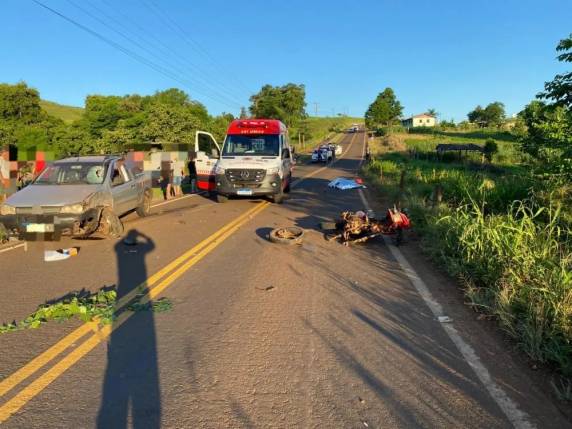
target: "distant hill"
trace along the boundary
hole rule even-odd
[[[83,113],[84,109],[79,107],[69,106],[59,104],[51,101],[41,100],[40,103],[42,109],[46,111],[49,115],[54,116],[61,119],[66,123],[70,123],[80,118]]]

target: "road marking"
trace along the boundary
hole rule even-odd
[[[472,347],[464,341],[452,323],[440,324],[440,325],[484,386],[492,398],[496,403],[513,426],[518,429],[532,429],[536,427],[530,420],[528,414],[518,408],[518,406],[493,379],[488,370],[484,365]],[[444,316],[443,308],[433,297],[425,283],[415,271],[398,247],[394,246],[388,236],[383,236],[384,241],[396,261],[432,313],[436,319],[440,316]],[[372,210],[366,198],[362,189],[359,189],[359,195],[366,210]]]
[[[51,368],[7,402],[0,409],[0,424],[16,412],[98,344],[110,335],[113,330],[125,321],[118,317],[114,323],[113,328],[106,326],[98,330],[97,322],[91,322],[78,328],[73,332],[4,380],[0,384],[0,397],[36,372],[63,352],[77,340],[81,338],[90,330],[97,331],[90,338],[63,358]],[[118,300],[115,307],[116,312],[120,310],[145,288],[149,289],[140,301],[145,302],[156,296],[232,234],[245,223],[267,207],[270,203],[264,201],[229,223],[182,255]],[[305,178],[310,177],[327,168],[327,165],[295,181],[292,186],[298,186]],[[357,135],[354,134],[346,150],[333,164],[344,157],[351,148]],[[154,288],[148,288],[172,271],[173,272]],[[160,204],[170,203],[179,200],[171,200]],[[132,314],[130,311],[120,314]]]
[[[130,311],[123,311],[111,325],[106,325],[63,358],[47,371],[23,389],[6,403],[0,407],[0,425],[42,391],[55,380],[108,337],[135,313]],[[215,233],[206,246],[205,246],[181,266],[169,275],[153,288],[147,291],[140,301],[144,303],[157,296],[197,263],[233,234],[243,225],[271,204],[265,201],[255,206],[240,217],[241,221],[229,223],[222,234]]]
[[[194,256],[213,241],[219,238],[227,231],[231,229],[244,220],[255,214],[260,205],[257,205],[244,213],[199,243],[150,277],[145,281],[118,300],[115,306],[116,312],[122,308],[140,293],[141,290],[151,287],[162,278],[182,264],[188,259]],[[40,369],[59,355],[91,329],[89,326],[83,325],[59,341],[53,346],[35,358],[23,367],[0,382],[0,397]],[[262,205],[270,203],[263,202]]]
[[[199,195],[203,195],[205,193],[203,192],[197,192],[199,193],[192,194],[188,194],[181,197],[179,197],[151,205],[151,208],[153,208],[168,204],[169,204],[189,198],[195,197]]]
[[[358,134],[354,134],[351,139],[350,143],[346,149],[339,158],[337,158],[329,165],[327,165],[316,170],[294,181],[291,186],[292,188],[296,187],[305,180],[323,171],[329,167],[333,166],[333,165],[344,157],[352,147],[354,140],[357,135]]]
[[[14,250],[21,247],[25,247],[26,245],[26,243],[23,243],[15,245],[14,246],[3,249],[0,250],[0,253],[2,253]]]

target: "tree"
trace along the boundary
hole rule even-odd
[[[251,104],[250,111],[255,118],[281,119],[288,127],[294,126],[306,116],[305,85],[298,85],[290,83],[283,86],[264,85],[258,93],[250,97]]]
[[[383,92],[379,93],[375,100],[368,108],[365,115],[365,120],[367,128],[377,128],[381,126],[389,126],[401,116],[403,108],[397,99],[394,92],[391,88],[386,88]]]
[[[572,72],[566,72],[566,73],[556,75],[552,81],[545,83],[545,91],[539,94],[538,97],[542,99],[548,99],[553,100],[555,104],[563,107],[572,108]],[[560,41],[556,48],[557,52],[563,52],[556,58],[562,62],[572,62],[572,33],[569,37]]]
[[[38,91],[27,86],[23,81],[15,85],[5,84],[0,84],[0,119],[7,121],[17,121],[21,125],[25,125],[40,122],[44,117],[43,113],[40,106],[40,99]]]
[[[248,113],[246,108],[245,107],[241,107],[239,117],[240,119],[244,119],[248,118]]]
[[[504,104],[500,102],[494,102],[489,104],[484,108],[479,105],[472,111],[467,114],[469,122],[477,124],[481,127],[497,126],[501,126],[506,116],[505,113]]]
[[[525,107],[518,115],[525,125],[527,130],[526,135],[521,139],[522,143],[522,147],[524,151],[541,160],[548,163],[560,162],[559,159],[566,157],[572,157],[571,149],[572,147],[572,111],[560,105],[556,104],[549,105],[542,101],[534,100]]]
[[[437,119],[439,116],[440,115],[435,108],[429,108],[426,113],[431,116],[432,116]]]
[[[212,118],[211,124],[209,128],[210,132],[214,135],[217,141],[222,141],[224,138],[229,125],[235,119],[233,115],[229,113],[224,113],[224,112],[220,115]]]
[[[456,128],[456,125],[453,119],[452,119],[448,121],[447,120],[443,120],[439,122],[439,126],[444,129]]]
[[[486,160],[490,163],[492,162],[493,157],[498,151],[498,146],[495,140],[491,138],[490,138],[486,140],[483,150],[484,156]]]

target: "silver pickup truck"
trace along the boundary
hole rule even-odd
[[[29,185],[11,196],[0,207],[0,222],[10,235],[27,236],[31,234],[45,233],[57,240],[62,235],[69,235],[77,237],[86,237],[96,232],[109,236],[120,235],[123,229],[119,217],[131,211],[135,210],[139,216],[147,216],[151,208],[152,193],[149,179],[142,174],[138,174],[126,166],[124,160],[118,156],[87,156],[62,159],[51,164]]]

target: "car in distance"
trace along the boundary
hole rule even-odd
[[[26,236],[39,233],[48,234],[48,238],[59,239],[61,235],[70,235],[76,237],[87,237],[97,231],[110,236],[120,235],[123,229],[118,217],[135,210],[139,216],[146,216],[150,213],[152,196],[150,181],[143,173],[137,173],[127,167],[122,156],[86,156],[62,159],[47,166],[32,183],[9,197],[0,207],[0,222],[10,235]]]
[[[327,163],[332,161],[333,159],[333,152],[329,145],[325,145],[317,148],[313,150],[311,157],[311,162],[313,163],[322,162]]]

